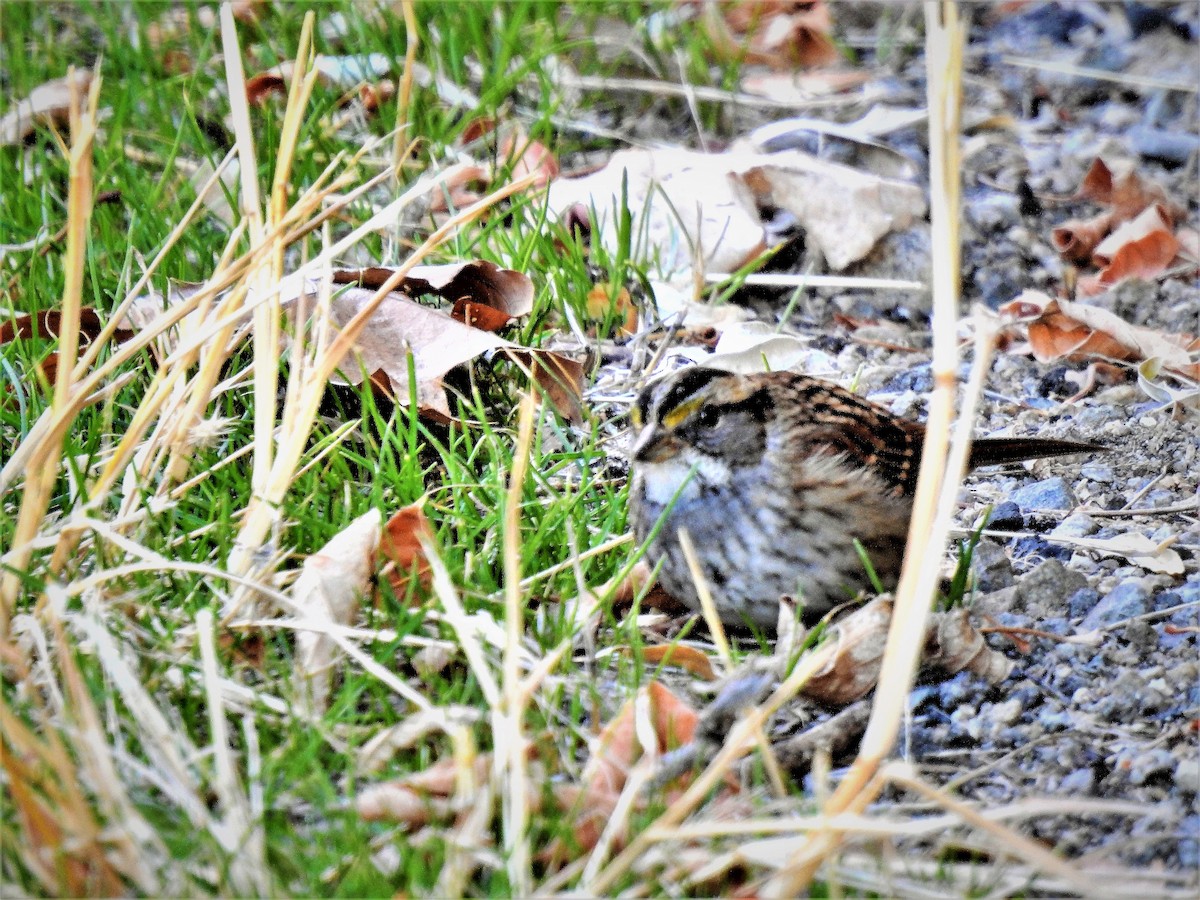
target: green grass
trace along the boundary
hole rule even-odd
[[[217,164],[224,154],[226,102],[219,33],[199,24],[197,9],[169,45],[188,50],[193,69],[176,72],[149,35],[169,5],[144,3],[28,4],[0,4],[4,108],[71,66],[99,65],[105,114],[94,150],[94,193],[115,192],[115,201],[96,206],[88,231],[83,301],[107,318],[196,197],[180,162]],[[293,634],[283,630],[222,634],[220,673],[259,697],[226,718],[239,778],[262,786],[268,889],[275,894],[356,896],[434,892],[447,854],[441,832],[415,838],[396,826],[363,823],[352,802],[363,785],[423,769],[448,755],[450,743],[435,736],[397,754],[381,774],[357,777],[358,751],[369,738],[413,712],[390,688],[354,664],[343,665],[328,711],[317,724],[279,711],[270,699],[293,701]],[[41,533],[55,537],[61,521],[93,500],[92,518],[112,525],[129,490],[143,518],[120,526],[125,538],[168,561],[152,570],[121,576],[66,603],[67,617],[97,608],[148,695],[197,749],[212,742],[194,624],[199,610],[219,610],[229,586],[216,577],[173,567],[177,561],[221,568],[233,549],[240,514],[249,500],[251,456],[220,464],[253,441],[253,389],[249,380],[213,398],[204,413],[224,428],[194,454],[186,477],[204,476],[169,504],[147,503],[156,486],[128,480],[106,497],[90,497],[88,486],[134,417],[156,365],[147,350],[124,370],[128,380],[101,402],[84,408],[65,435],[64,461]],[[503,620],[502,518],[522,383],[513,367],[477,362],[460,424],[439,428],[354,388],[331,393],[306,445],[305,462],[316,459],[346,421],[360,421],[350,437],[293,480],[280,510],[279,571],[288,572],[369,509],[389,511],[424,496],[446,565],[467,606]],[[563,157],[592,146],[552,122],[560,110],[541,67],[544,58],[574,52],[586,64],[590,57],[572,34],[602,16],[635,22],[644,10],[631,4],[584,5],[568,13],[552,4],[518,1],[420,4],[422,63],[480,98],[478,109],[452,109],[429,89],[417,87],[409,116],[421,143],[408,177],[447,159],[455,139],[475,116],[518,117]],[[521,571],[535,574],[624,532],[625,484],[609,467],[608,439],[598,416],[573,429],[543,411],[520,507]],[[168,850],[157,862],[186,894],[239,892],[230,878],[231,853],[196,825],[154,780],[140,776],[153,754],[100,662],[74,635],[49,644],[73,655],[114,749],[129,797]],[[534,346],[568,330],[566,303],[578,319],[595,276],[578,244],[545,223],[538,205],[520,200],[506,214],[462,231],[437,254],[438,261],[483,257],[528,272],[537,288],[535,311],[511,336]],[[0,148],[3,203],[0,244],[16,244],[55,234],[67,221],[68,165],[50,128],[41,127],[27,147]],[[439,673],[422,680],[413,671],[411,635],[455,640],[452,629],[429,621],[430,597],[394,596],[384,587],[378,606],[364,610],[364,627],[394,630],[395,639],[361,644],[374,660],[412,684],[436,706],[485,707],[484,695],[460,653]],[[261,20],[239,29],[248,74],[294,56],[305,10],[315,9],[319,24],[342,12],[350,35],[336,44],[317,33],[317,53],[387,54],[398,80],[406,44],[402,23],[370,25],[353,4],[264,4]],[[644,674],[641,662],[613,653],[585,681],[569,654],[527,716],[527,734],[554,733],[561,753],[583,756],[594,710],[611,711]],[[0,445],[6,460],[50,405],[51,391],[34,373],[55,342],[37,337],[0,346]],[[312,183],[336,154],[388,133],[397,113],[394,99],[364,126],[329,130],[340,90],[318,87],[307,111],[291,182],[297,189]],[[6,290],[0,317],[60,308],[65,284],[65,245],[57,240],[38,250],[9,253],[0,270]],[[48,589],[130,561],[118,545],[96,536],[51,577],[48,551],[37,552],[14,611],[29,626]],[[206,280],[223,254],[230,232],[204,213],[170,249],[153,282]],[[572,635],[570,627],[540,604],[577,593],[576,575],[569,566],[526,592],[526,643],[539,657]],[[23,893],[48,892],[18,849],[22,826],[11,803],[0,812],[0,881]],[[8,657],[3,701],[34,729],[71,729],[43,718],[55,706]],[[283,103],[252,110],[261,185],[269,186],[281,131]],[[585,583],[600,584],[628,561],[629,546],[578,563]],[[403,240],[376,235],[359,247],[364,258],[395,265],[409,252]],[[466,883],[470,894],[505,895],[512,891],[502,868],[482,867]],[[22,491],[19,483],[2,496],[0,549],[11,548]],[[378,192],[333,227],[339,237],[389,198]],[[632,277],[625,260],[600,260],[603,280],[620,285]],[[696,78],[704,49],[696,35],[676,34]],[[188,763],[199,783],[212,791],[215,764],[207,754]],[[289,264],[320,250],[319,231],[290,249]],[[565,827],[552,817],[534,819],[538,843]],[[253,359],[247,345],[226,362],[225,377],[244,369]],[[388,847],[399,852],[397,869],[378,868],[370,856]],[[378,172],[387,144],[359,168],[363,180]],[[490,749],[488,731],[475,729],[482,750]],[[249,745],[243,723],[252,723],[258,747]],[[26,661],[64,671],[35,654]],[[247,767],[253,756],[262,768],[252,779]]]

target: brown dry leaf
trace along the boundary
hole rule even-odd
[[[1120,226],[1093,250],[1093,260],[1104,268],[1097,275],[1079,278],[1079,291],[1086,296],[1099,294],[1121,281],[1130,278],[1152,278],[1167,270],[1182,246],[1172,233],[1165,210],[1160,203],[1147,208],[1136,218]]]
[[[581,776],[580,785],[561,786],[554,794],[563,809],[576,811],[575,838],[577,843],[584,851],[594,847],[618,801],[629,771],[643,753],[636,731],[636,702],[631,698],[602,731]],[[692,741],[699,715],[662,684],[652,681],[643,689],[648,697],[651,720],[659,753],[667,752]],[[556,843],[547,853],[555,856],[561,848]]]
[[[527,136],[522,129],[518,129],[502,137],[499,147],[500,158],[511,165],[511,178],[516,181],[532,173],[536,176],[531,185],[531,189],[543,188],[559,175],[560,170],[557,158],[543,143]]]
[[[1063,258],[1073,262],[1081,263],[1089,260],[1094,250],[1104,239],[1113,227],[1114,215],[1110,210],[1086,220],[1072,219],[1054,228],[1051,233],[1051,242],[1055,249]]]
[[[703,679],[710,681],[717,679],[716,673],[708,656],[697,648],[689,645],[665,644],[642,648],[642,658],[649,665],[670,665],[682,668]]]
[[[1059,359],[1086,360],[1092,357],[1135,362],[1157,358],[1164,368],[1194,380],[1200,380],[1200,364],[1194,356],[1200,348],[1200,340],[1190,335],[1171,335],[1128,323],[1112,312],[1078,303],[1054,299],[1038,291],[1027,291],[1001,309],[1001,313],[1015,314],[1025,318],[1036,316],[1028,325],[1029,344],[1035,357],[1043,363]]]
[[[1072,219],[1055,228],[1051,237],[1053,246],[1066,259],[1076,262],[1088,260],[1113,229],[1142,215],[1151,207],[1159,207],[1165,231],[1169,233],[1186,216],[1186,210],[1170,202],[1163,187],[1140,176],[1130,163],[1113,169],[1100,157],[1093,161],[1076,194],[1076,198],[1093,200],[1110,208],[1087,220]],[[1107,265],[1107,260],[1097,264]]]
[[[356,809],[365,821],[392,821],[415,828],[432,821],[445,821],[456,812],[451,800],[464,776],[476,784],[486,781],[490,774],[491,754],[477,755],[468,771],[463,771],[453,758],[443,759],[423,770],[401,779],[372,786],[360,792],[356,801]]]
[[[374,510],[357,518],[319,550],[306,559],[291,592],[295,605],[306,614],[309,623],[318,627],[314,630],[299,630],[296,639],[295,671],[298,685],[302,686],[301,696],[313,712],[321,713],[327,708],[332,672],[339,657],[339,651],[334,641],[319,629],[323,624],[350,625],[356,616],[360,600],[368,591],[381,536],[382,515]]]
[[[18,101],[0,120],[0,146],[16,146],[33,134],[38,124],[42,122],[49,122],[59,126],[66,126],[73,84],[81,101],[91,86],[92,74],[91,69],[75,69],[71,74],[45,82],[32,90],[27,98]]]
[[[421,538],[432,538],[432,530],[423,512],[423,501],[418,501],[396,511],[386,523],[379,545],[380,556],[389,562],[382,572],[388,579],[396,596],[404,597],[409,580],[415,576],[424,589],[430,584],[431,568],[421,546]]]
[[[1148,205],[1162,204],[1172,226],[1182,219],[1187,211],[1169,202],[1164,188],[1157,183],[1142,179],[1131,163],[1116,167],[1116,172],[1102,159],[1097,157],[1085,175],[1076,196],[1082,199],[1090,199],[1110,207],[1115,217],[1114,225],[1137,217]]]
[[[586,308],[589,319],[599,324],[611,315],[617,322],[616,328],[618,336],[632,336],[638,332],[638,312],[627,289],[622,286],[614,300],[609,283],[598,283],[589,290],[586,300]]]
[[[817,158],[797,150],[768,153],[739,148],[722,153],[705,153],[677,148],[616,152],[604,168],[582,177],[556,179],[549,187],[550,213],[564,223],[584,210],[596,212],[592,238],[615,254],[621,234],[619,208],[623,195],[627,198],[633,234],[640,237],[631,250],[634,259],[656,268],[665,281],[691,282],[696,266],[708,272],[732,272],[751,261],[765,249],[766,239],[760,209],[777,208],[792,213],[833,270],[839,271],[866,256],[883,235],[906,228],[925,213],[926,203],[921,188],[907,182],[885,178]]]
[[[61,325],[62,313],[56,310],[49,310],[33,314],[20,314],[5,322],[0,322],[0,344],[6,343],[18,338],[25,340],[39,338],[58,337]],[[89,342],[98,337],[103,328],[103,322],[94,308],[85,307],[80,310],[80,337],[83,342]],[[132,331],[128,329],[119,329],[116,333],[116,339],[120,341],[132,336]]]
[[[953,675],[966,670],[986,680],[988,684],[997,684],[1007,678],[1014,668],[1014,662],[1001,652],[988,647],[983,636],[970,622],[966,608],[959,607],[945,612],[938,612],[931,615],[922,656],[922,666]]]
[[[731,3],[704,5],[704,18],[715,52],[724,59],[765,64],[777,69],[824,66],[838,61],[840,56],[831,38],[832,22],[828,6],[821,0],[806,2],[789,2],[785,0],[737,0]]]
[[[317,55],[312,59],[311,68],[317,72],[318,82],[324,86],[351,90],[380,81],[392,68],[390,60],[385,54],[373,53],[359,56],[341,56]],[[294,60],[286,60],[266,71],[255,74],[245,81],[248,102],[260,104],[273,93],[285,98],[294,75],[295,65]],[[342,98],[342,103],[348,102],[355,95],[353,91]]]
[[[803,686],[801,694],[818,702],[831,706],[843,706],[859,699],[876,686],[890,624],[893,605],[890,597],[882,596],[859,608],[840,620],[833,626],[831,640],[836,640],[836,648],[828,663]]]
[[[534,295],[533,282],[523,273],[505,269],[485,259],[454,264],[414,266],[395,290],[412,297],[430,294],[452,301],[468,299],[473,303],[490,307],[514,319],[527,314],[532,310]],[[377,290],[395,273],[395,268],[379,266],[352,270],[334,270],[333,279],[335,284],[351,284]]]
[[[450,369],[491,351],[509,359],[526,370],[563,418],[577,423],[583,417],[580,402],[584,374],[582,365],[552,351],[524,347],[455,319],[451,314],[415,302],[411,297],[430,293],[455,302],[466,300],[513,317],[526,314],[532,306],[533,288],[527,276],[483,261],[442,266],[417,266],[375,310],[355,345],[357,359],[343,362],[341,375],[348,383],[360,384],[363,371],[385,376],[392,398],[401,405],[409,402],[409,355],[411,351],[416,379],[416,394],[422,413],[446,420],[452,417],[442,378]],[[383,266],[333,272],[336,283],[369,285],[344,288],[335,294],[330,309],[330,320],[337,329],[343,327],[362,309],[394,270]],[[281,289],[282,300],[289,310],[300,296],[316,294],[318,282],[290,276]]]

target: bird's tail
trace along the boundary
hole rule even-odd
[[[1040,458],[1083,453],[1105,452],[1106,448],[1098,445],[1053,439],[1031,438],[981,438],[974,441],[971,448],[969,463],[970,468],[1016,462]]]

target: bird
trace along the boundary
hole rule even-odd
[[[630,414],[635,433],[630,452],[630,517],[634,534],[651,567],[660,564],[657,583],[673,598],[698,612],[701,602],[678,534],[685,528],[723,624],[774,631],[782,597],[790,597],[802,604],[802,617],[811,622],[870,587],[870,576],[854,544],[859,541],[883,585],[894,586],[902,564],[926,426],[896,415],[836,384],[787,370],[743,375],[697,364],[682,368],[642,389]],[[976,438],[970,451],[970,468],[1101,450],[1097,445],[1045,438]]]

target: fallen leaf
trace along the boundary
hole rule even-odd
[[[1079,290],[1086,296],[1099,294],[1126,278],[1151,278],[1167,270],[1180,251],[1180,243],[1176,240],[1166,219],[1166,213],[1161,205],[1156,204],[1147,208],[1136,218],[1120,226],[1093,250],[1093,260],[1104,268],[1096,275],[1080,277]]]
[[[615,321],[616,333],[620,336],[633,336],[638,330],[638,311],[628,290],[622,286],[614,299],[610,284],[598,283],[589,290],[586,300],[586,308],[589,319],[599,324],[607,320]]]
[[[594,750],[585,765],[578,788],[556,794],[559,803],[576,810],[575,837],[580,847],[586,850],[595,846],[624,788],[628,773],[643,751],[638,735],[636,717],[639,704],[631,698],[605,727],[596,741]],[[640,690],[646,697],[648,710],[659,753],[670,751],[692,740],[698,719],[697,713],[659,682],[652,681]]]
[[[1028,290],[1001,309],[1002,313],[1037,316],[1028,325],[1029,344],[1035,357],[1043,363],[1059,359],[1086,360],[1092,357],[1135,362],[1158,358],[1164,368],[1194,380],[1200,380],[1200,364],[1192,356],[1200,348],[1200,340],[1190,335],[1171,335],[1128,323],[1112,312],[1079,303],[1051,298],[1040,292]]]
[[[375,82],[391,71],[392,65],[386,54],[372,53],[367,55],[333,56],[320,54],[313,57],[310,68],[318,73],[318,82],[325,86],[345,89],[356,88],[362,84]],[[261,104],[271,93],[286,96],[295,71],[295,60],[285,60],[269,70],[256,74],[246,79],[246,91],[249,102]]]
[[[1163,361],[1155,356],[1140,363],[1136,371],[1139,388],[1152,399],[1163,404],[1173,404],[1196,405],[1200,400],[1200,386],[1195,385],[1184,389],[1173,388],[1159,380],[1163,367]]]
[[[1112,229],[1114,220],[1113,212],[1108,211],[1086,220],[1076,219],[1069,220],[1054,228],[1051,233],[1051,242],[1056,251],[1065,259],[1079,263],[1087,261],[1095,249]]]
[[[0,322],[0,344],[6,343],[18,338],[25,340],[40,338],[58,337],[61,326],[62,314],[59,310],[49,310],[31,314],[16,314],[9,321]],[[95,308],[85,307],[80,310],[80,323],[79,334],[82,342],[89,342],[98,337],[103,328],[103,323]],[[119,329],[116,334],[117,340],[123,340],[132,335],[132,331],[128,329]]]
[[[549,187],[550,215],[565,223],[584,211],[592,217],[592,238],[616,255],[624,236],[622,197],[628,203],[629,232],[638,237],[630,251],[635,260],[656,269],[663,280],[690,283],[696,268],[720,272],[736,271],[759,255],[767,245],[761,208],[778,208],[792,213],[833,270],[841,270],[866,256],[884,234],[906,228],[926,212],[924,193],[915,185],[866,173],[795,150],[767,153],[737,148],[724,153],[705,153],[677,148],[628,150],[616,153],[603,169],[583,176],[557,178]]]
[[[386,523],[379,545],[380,556],[388,562],[382,573],[389,581],[396,596],[404,597],[409,580],[415,576],[422,587],[429,587],[431,568],[421,546],[421,538],[432,538],[432,530],[423,512],[423,501],[418,501],[396,511]]]
[[[291,592],[294,603],[305,615],[307,622],[317,628],[298,630],[296,638],[295,671],[302,699],[313,712],[321,713],[327,708],[333,667],[340,656],[336,643],[319,629],[324,624],[350,625],[356,616],[361,598],[368,590],[381,535],[382,514],[374,510],[357,518],[319,550],[306,559]]]
[[[642,647],[642,656],[645,663],[652,665],[668,665],[680,667],[693,674],[708,681],[715,680],[717,676],[707,655],[697,648],[689,645],[670,644]]]
[[[807,338],[779,333],[774,326],[763,322],[752,321],[743,323],[734,323],[724,329],[712,353],[703,348],[683,348],[676,353],[710,367],[745,374],[769,371],[794,370],[817,376],[832,376],[840,373],[835,360],[824,352],[813,347]]]
[[[1187,214],[1183,209],[1169,202],[1165,189],[1161,185],[1142,178],[1130,163],[1120,166],[1115,173],[1102,158],[1097,157],[1085,175],[1076,196],[1081,199],[1090,199],[1110,207],[1114,216],[1114,226],[1138,216],[1146,207],[1155,204],[1163,205],[1173,226]]]
[[[532,308],[533,286],[526,276],[485,261],[439,266],[416,266],[374,311],[351,352],[353,363],[342,362],[340,383],[360,384],[363,372],[383,375],[374,382],[387,388],[393,400],[404,406],[410,401],[409,358],[411,353],[416,381],[415,390],[422,413],[448,421],[452,416],[442,377],[453,368],[489,352],[503,356],[524,369],[562,417],[576,423],[582,419],[581,397],[584,372],[581,364],[555,352],[524,347],[455,318],[452,314],[418,303],[411,298],[427,294],[458,302],[467,301],[512,317],[526,314]],[[332,274],[335,283],[368,287],[345,287],[336,293],[330,306],[330,322],[341,329],[362,309],[394,271],[386,266],[337,271]],[[317,294],[318,281],[288,276],[281,287],[281,300],[289,311],[301,296]]]
[[[1176,541],[1175,536],[1163,542],[1156,542],[1144,534],[1132,532],[1105,539],[1089,538],[1072,538],[1070,544],[1104,556],[1119,556],[1142,568],[1152,572],[1171,575],[1179,575],[1184,573],[1185,567],[1181,556],[1169,546]]]
[[[837,61],[841,58],[831,38],[832,21],[828,6],[821,0],[799,3],[782,3],[777,0],[738,0],[720,4],[705,3],[703,17],[711,42],[711,50],[724,60],[764,64],[779,69],[825,66]]]
[[[45,82],[32,90],[27,98],[17,101],[13,106],[0,120],[0,146],[16,146],[33,134],[38,124],[48,122],[58,126],[66,126],[68,118],[72,88],[76,91],[81,104],[91,84],[92,74],[91,69],[74,69],[71,74]]]

